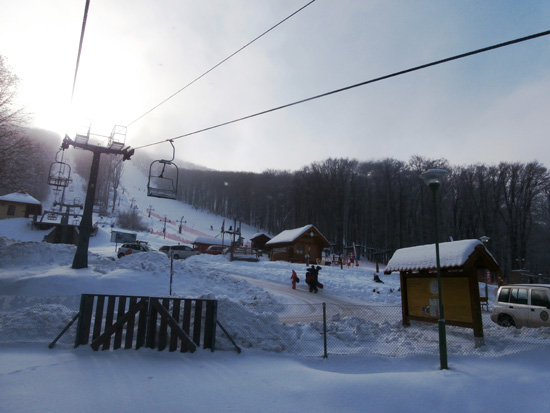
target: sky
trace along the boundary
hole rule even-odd
[[[546,1],[390,1],[318,0],[146,115],[146,113],[268,29],[307,4],[307,0],[230,1],[148,0],[91,0],[74,97],[71,104],[71,94],[85,1],[0,0],[0,52],[20,79],[19,100],[34,117],[30,125],[72,135],[91,122],[93,134],[108,136],[115,125],[127,126],[126,143],[140,150],[153,151],[158,158],[169,159],[173,153],[167,140],[324,93],[448,57],[549,30],[550,4]],[[262,172],[267,169],[295,170],[333,156],[367,161],[392,157],[407,162],[413,155],[447,159],[452,165],[537,161],[550,166],[547,134],[550,124],[545,108],[550,94],[550,35],[537,39],[386,80],[175,140],[176,158],[218,170]]]
[[[281,412],[408,412],[431,411],[453,413],[499,411],[548,411],[550,405],[546,393],[549,376],[548,333],[546,329],[506,329],[491,322],[484,311],[485,346],[475,349],[471,330],[447,328],[449,370],[440,370],[435,326],[415,322],[408,328],[402,327],[400,318],[384,320],[382,308],[388,306],[400,315],[399,275],[378,273],[384,284],[373,282],[376,266],[361,259],[359,267],[324,266],[319,276],[325,287],[317,294],[309,294],[302,280],[294,291],[289,280],[293,268],[303,278],[306,265],[262,259],[258,262],[228,261],[227,256],[203,254],[174,262],[173,295],[180,297],[202,297],[218,299],[218,318],[243,351],[239,354],[219,334],[215,352],[199,349],[193,354],[148,349],[103,351],[94,352],[87,344],[74,349],[74,324],[51,350],[47,346],[78,311],[78,298],[81,293],[159,296],[169,296],[169,259],[159,252],[133,254],[117,260],[115,244],[110,241],[110,221],[105,218],[99,221],[98,234],[90,239],[89,268],[71,269],[75,246],[40,242],[47,231],[31,230],[28,218],[0,219],[0,412],[186,411]],[[211,232],[210,224],[219,229],[223,217],[200,211],[178,201],[146,197],[142,188],[143,175],[135,171],[124,174],[120,210],[126,210],[133,201],[139,214],[155,231],[138,233],[138,239],[146,240],[154,247],[177,242],[171,236],[179,236],[175,210],[187,217],[182,237]],[[311,353],[316,341],[322,349],[318,323],[311,323],[312,308],[320,309],[324,301],[329,315],[328,359]],[[278,316],[296,307],[306,308],[306,322],[295,317],[289,324],[280,323]],[[155,232],[161,227],[160,219],[146,216],[150,204],[159,216],[168,215],[167,238]],[[344,312],[359,305],[373,310],[368,320]],[[334,344],[347,343],[353,339],[349,354],[334,354]],[[242,232],[247,242],[257,229],[243,225]],[[260,315],[252,309],[263,305],[272,310]],[[494,286],[490,286],[489,303],[494,301]],[[238,317],[227,316],[237,310]],[[330,316],[335,307],[340,313]]]

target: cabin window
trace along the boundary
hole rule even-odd
[[[304,252],[304,245],[302,244],[296,244],[295,246],[295,250],[297,254],[303,254]]]
[[[15,214],[15,205],[8,205],[7,214],[9,216],[14,216]]]

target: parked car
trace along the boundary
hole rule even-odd
[[[227,246],[217,245],[210,245],[205,251],[206,254],[217,255],[222,254],[226,248],[229,248]]]
[[[154,251],[154,249],[146,244],[148,243],[144,241],[134,241],[136,242],[125,243],[121,245],[118,250],[117,257],[121,258],[127,255],[140,252],[147,252]]]
[[[159,252],[160,251],[164,253],[169,257],[171,256],[175,259],[183,259],[187,258],[191,256],[200,254],[200,252],[195,250],[191,247],[186,245],[164,245],[159,248]]]
[[[535,327],[550,326],[550,284],[518,284],[499,287],[491,316],[492,321],[504,327],[514,326],[518,328],[525,327]]]

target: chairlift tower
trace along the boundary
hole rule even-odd
[[[101,154],[107,154],[122,155],[124,161],[129,160],[136,150],[124,146],[124,141],[115,140],[121,138],[122,134],[112,134],[107,147],[89,144],[90,129],[86,135],[81,134],[77,134],[74,141],[66,135],[62,144],[62,148],[66,149],[71,146],[92,152],[93,156],[90,175],[82,217],[79,228],[79,238],[77,247],[72,266],[73,269],[87,268],[88,264],[88,256],[89,238],[92,231],[92,224],[93,210],[99,167],[99,163]]]

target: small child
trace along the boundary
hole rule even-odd
[[[295,270],[292,270],[292,274],[290,278],[292,281],[292,289],[296,289],[296,283],[298,283],[300,281]]]

